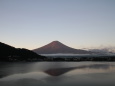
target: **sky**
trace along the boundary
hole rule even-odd
[[[0,0],[0,42],[2,42],[13,46],[17,48],[26,48],[31,50],[45,45],[53,41],[57,40],[69,46],[77,49],[88,48],[106,46],[114,46],[115,48],[115,0]]]

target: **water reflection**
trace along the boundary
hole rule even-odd
[[[75,67],[61,68],[47,69],[49,70],[43,71],[46,73],[52,76],[59,76],[64,74],[70,71],[79,69],[83,69],[87,68],[92,69],[108,69],[113,65],[101,64],[95,64],[93,65],[87,65],[86,67],[86,65]]]
[[[110,86],[115,85],[114,81],[111,81],[115,79],[114,74],[115,76],[115,63],[82,63],[65,63],[61,62],[60,64],[58,63],[42,63],[36,62],[38,63],[20,63],[0,65],[1,70],[0,71],[0,86],[15,86],[16,83],[22,83],[21,85],[19,84],[17,85],[20,86],[39,86],[37,85],[44,86],[55,86],[53,85],[61,86],[65,85],[70,86],[74,84],[77,85],[81,86],[85,86],[85,85],[83,85],[83,81],[86,85],[87,83],[89,86],[94,86],[94,83],[101,82],[103,82],[99,85],[102,86],[104,82],[105,82],[104,86]],[[108,85],[106,83],[112,83]],[[29,85],[24,85],[27,84]],[[10,84],[7,84],[8,83]]]
[[[20,66],[17,68],[13,66],[12,68],[14,68],[10,70],[9,67],[7,70],[3,71],[1,69],[0,74],[0,78],[3,78],[9,76],[20,75],[18,76],[24,75],[22,76],[27,75],[28,77],[29,74],[34,73],[34,74],[38,72],[39,73],[40,72],[41,73],[45,73],[51,76],[59,76],[71,71],[75,70],[84,69],[82,70],[87,69],[99,69],[103,70],[101,69],[105,70],[110,69],[112,67],[114,67],[114,65],[106,64],[92,64],[88,65],[84,65],[73,67],[59,68],[52,68],[52,65],[50,69],[50,67],[45,70],[44,68],[44,70],[40,70],[36,68],[36,71],[35,69],[31,70],[29,70],[27,65],[26,65],[22,67]]]

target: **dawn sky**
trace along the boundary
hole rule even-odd
[[[53,41],[57,40],[69,46],[77,49],[78,48],[88,48],[102,46],[115,46],[115,0],[0,0],[0,42],[2,42],[11,45],[15,47],[20,48],[34,49],[40,47],[49,43]]]

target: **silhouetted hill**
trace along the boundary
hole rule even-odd
[[[89,54],[93,53],[85,50],[75,49],[67,46],[63,44],[58,41],[54,41],[50,43],[40,48],[39,48],[32,50],[38,54],[52,54],[63,53],[67,53],[80,54]]]
[[[33,61],[38,60],[46,58],[43,56],[41,56],[32,51],[22,48],[23,49],[19,48],[16,48],[8,45],[0,42],[0,61],[31,61],[35,60]]]

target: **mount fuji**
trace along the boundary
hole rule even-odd
[[[38,54],[60,54],[58,53],[63,54],[91,54],[92,52],[86,50],[76,49],[70,47],[58,41],[54,41],[46,45],[39,48],[32,50]]]

